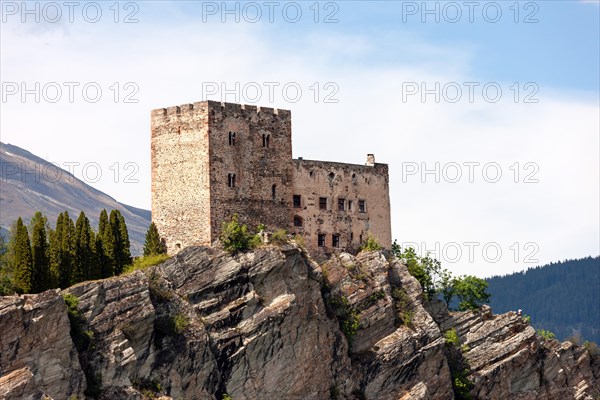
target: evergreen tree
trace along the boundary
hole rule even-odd
[[[112,261],[114,266],[114,274],[117,275],[121,274],[125,266],[131,263],[130,244],[124,219],[118,210],[111,210],[109,218],[109,225],[106,229],[107,234],[106,241],[107,254]]]
[[[108,216],[106,209],[103,209],[100,214],[99,219],[98,234],[104,237],[106,233],[106,229],[109,225],[109,221]]]
[[[143,256],[148,256],[162,254],[166,254],[166,247],[158,232],[157,228],[154,222],[151,222],[146,234],[144,247],[143,252]]]
[[[130,251],[131,246],[129,238],[128,231],[125,221],[124,217],[122,215],[119,210],[115,210],[118,218],[120,235],[122,243],[122,251],[121,260],[124,266],[131,264],[131,249]]]
[[[38,293],[52,288],[52,282],[50,274],[49,246],[46,233],[47,218],[38,211],[32,219],[32,269],[33,267],[32,290],[33,293]]]
[[[67,211],[60,214],[57,220],[56,235],[54,246],[56,246],[53,252],[55,255],[57,264],[57,282],[59,287],[63,289],[71,285],[73,281],[72,276],[74,247],[75,229],[74,224]]]
[[[103,227],[104,234],[102,236],[102,241],[104,253],[105,263],[106,264],[103,269],[106,275],[104,277],[112,276],[116,274],[118,269],[117,266],[118,255],[119,251],[118,246],[118,235],[113,228],[112,224],[108,224]],[[118,232],[118,226],[116,230]]]
[[[16,228],[14,234],[15,238],[14,243],[14,253],[15,271],[14,284],[18,292],[23,293],[30,293],[33,286],[33,269],[31,249],[31,245],[27,229],[24,225],[20,216],[17,221]]]
[[[59,273],[60,267],[61,253],[60,244],[62,240],[62,227],[63,215],[61,212],[58,217],[55,225],[55,229],[50,229],[48,234],[49,240],[49,249],[50,269],[50,273],[51,287],[55,288],[59,286]]]
[[[97,279],[106,278],[114,275],[114,269],[111,268],[111,265],[106,255],[106,251],[103,242],[103,238],[99,233],[95,235],[94,261],[93,274],[92,279]]]
[[[74,251],[72,275],[71,280],[72,284],[91,279],[93,267],[94,257],[93,247],[95,244],[92,240],[93,233],[88,219],[83,211],[81,211],[76,223],[75,230]]]

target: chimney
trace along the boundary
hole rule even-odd
[[[375,164],[375,158],[374,154],[367,154],[367,158],[366,165],[369,166],[374,166]]]

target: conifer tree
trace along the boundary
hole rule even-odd
[[[119,223],[120,239],[121,237],[122,246],[121,261],[124,266],[131,264],[131,249],[130,251],[131,246],[129,238],[128,231],[125,221],[124,217],[122,215],[119,210],[115,210],[116,212]]]
[[[88,219],[83,211],[81,211],[76,223],[75,229],[74,250],[72,276],[71,280],[72,284],[91,279],[92,274],[94,257],[93,256],[93,246],[92,237],[93,233]]]
[[[166,254],[166,247],[163,240],[161,238],[154,222],[151,222],[146,234],[144,247],[143,252],[143,256],[149,256],[161,254]]]
[[[94,250],[94,261],[93,274],[92,279],[97,279],[106,278],[114,275],[114,271],[111,267],[111,265],[106,256],[106,251],[103,242],[103,238],[99,233],[95,235]]]
[[[54,230],[50,229],[48,234],[49,238],[49,248],[50,270],[51,287],[55,288],[59,286],[59,275],[61,256],[61,250],[60,245],[62,241],[62,233],[63,215],[64,214],[60,213],[57,218]]]
[[[108,213],[107,213],[106,209],[103,209],[100,214],[99,219],[98,234],[102,236],[103,238],[106,233],[106,229],[109,225]]]
[[[58,219],[56,229],[57,233],[58,259],[58,286],[63,289],[69,286],[73,283],[72,276],[75,232],[75,226],[67,211],[62,214],[62,220],[59,228]]]
[[[33,273],[32,282],[32,293],[38,293],[52,288],[52,282],[50,274],[49,246],[46,233],[47,218],[38,211],[32,219],[32,269]]]
[[[23,293],[30,293],[33,286],[33,267],[31,249],[31,245],[27,229],[24,225],[21,217],[19,217],[16,224],[14,244],[14,253],[15,271],[14,284],[18,292]]]
[[[114,274],[117,275],[121,274],[125,265],[124,262],[124,242],[122,236],[122,231],[120,227],[120,218],[117,210],[111,210],[109,218],[109,227],[107,228],[107,232],[111,232],[112,237],[108,237],[113,241],[107,241],[107,248],[112,259],[114,267]]]

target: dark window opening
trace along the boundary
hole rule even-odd
[[[319,209],[322,210],[326,210],[327,208],[327,198],[325,197],[320,197],[319,200]]]
[[[229,132],[229,144],[230,146],[234,146],[235,145],[235,141],[236,133],[234,132]]]
[[[236,183],[236,174],[234,173],[229,173],[228,176],[228,187],[235,187]]]
[[[362,244],[363,242],[363,236],[361,233],[359,236],[359,243]]]
[[[340,247],[340,235],[338,234],[333,234],[332,237],[332,246],[337,248]]]
[[[348,200],[348,209],[349,211],[353,211],[353,202],[352,200]]]
[[[263,143],[262,146],[268,148],[270,147],[270,135],[268,134],[264,134],[262,135],[262,139]]]
[[[353,240],[353,232],[351,232],[350,235],[350,242],[354,241]]]
[[[272,199],[275,200],[276,200],[276,185],[272,185]]]
[[[314,171],[310,171],[309,176],[310,174],[311,179],[312,177],[313,179],[315,174]]]
[[[181,249],[181,243],[176,243],[175,245],[176,249]]]
[[[296,208],[301,208],[301,195],[293,195],[293,207]]]
[[[338,210],[341,211],[345,211],[345,199],[343,198],[339,198],[338,201]]]
[[[324,247],[325,245],[325,239],[326,235],[324,234],[318,234],[318,246],[320,247]]]
[[[330,172],[328,176],[330,178],[328,179],[333,179],[335,178],[335,174],[334,172]]]
[[[358,200],[358,208],[359,212],[364,213],[366,212],[366,205],[365,200]]]
[[[294,216],[294,220],[293,222],[295,227],[302,227],[303,225],[303,221],[302,217],[298,216]]]

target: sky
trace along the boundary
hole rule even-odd
[[[389,164],[393,235],[403,247],[412,246],[422,255],[430,253],[456,274],[501,275],[554,261],[600,254],[600,88],[600,1],[565,1],[479,1],[209,2],[16,2],[1,1],[0,74],[2,85],[0,141],[22,147],[64,168],[123,203],[150,209],[150,110],[209,99],[292,110],[293,156],[361,164],[374,152],[377,162]]]

